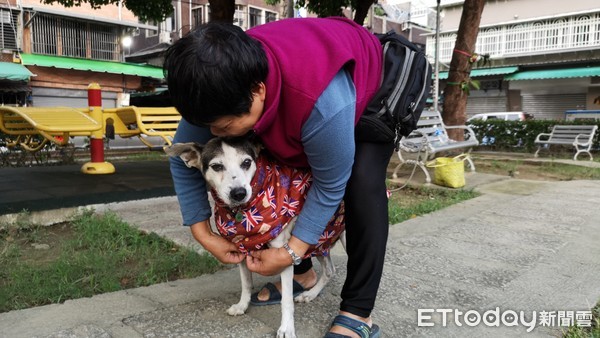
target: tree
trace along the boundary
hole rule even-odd
[[[140,19],[140,21],[156,21],[161,22],[173,12],[172,0],[122,0],[123,5]],[[82,3],[89,3],[93,9],[98,9],[106,5],[112,4],[117,5],[121,0],[41,0],[42,3],[49,4],[60,4],[66,7],[81,6]]]
[[[316,14],[320,17],[340,16],[344,16],[343,9],[349,7],[355,10],[354,21],[359,24],[362,25],[368,13],[369,9],[376,0],[302,0],[298,0],[296,4],[299,7],[306,7],[309,11]],[[265,3],[273,5],[278,3],[282,0],[265,0]]]
[[[316,14],[320,17],[335,16],[343,16],[343,8],[350,7],[355,9],[355,14],[354,21],[362,25],[368,13],[370,7],[376,0],[321,0],[317,1],[299,0],[297,5],[301,7],[306,5],[308,10]],[[143,22],[152,21],[156,21],[161,22],[173,12],[172,0],[122,0],[123,5],[134,14]],[[209,0],[212,21],[233,22],[235,11],[235,0]],[[46,4],[60,4],[66,7],[80,6],[84,3],[90,4],[92,8],[97,9],[110,4],[118,4],[121,0],[39,0]],[[287,17],[293,16],[293,0],[285,0],[287,7]],[[283,0],[264,0],[268,4],[276,4]]]
[[[479,26],[484,5],[484,0],[464,0],[463,9],[454,50],[450,65],[447,83],[444,93],[443,118],[445,123],[450,126],[455,125],[463,125],[466,120],[466,108],[469,86],[471,86],[470,77],[470,73],[473,63],[476,59],[476,55],[474,50],[479,30]],[[459,140],[464,139],[464,135],[457,130],[450,130],[449,135],[452,139]]]

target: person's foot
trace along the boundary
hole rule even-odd
[[[302,274],[295,274],[293,278],[297,282],[306,290],[312,288],[317,282],[317,275],[314,269],[310,269],[310,270]],[[266,288],[262,288],[258,294],[258,301],[267,301],[270,297],[270,291]],[[277,289],[281,293],[281,282],[279,281],[274,283]]]
[[[337,334],[354,338],[361,338],[356,332],[344,327],[337,325],[334,323],[330,329],[329,332]],[[366,324],[371,328],[373,324],[371,318],[371,317],[366,318],[355,315],[344,311],[340,311],[339,314],[357,320]]]

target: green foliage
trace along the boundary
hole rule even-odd
[[[357,0],[326,0],[316,1],[298,0],[294,3],[296,8],[306,7],[308,11],[316,14],[320,17],[338,16],[342,16],[342,12],[343,8],[349,7],[353,9],[357,7]],[[273,5],[277,4],[282,0],[265,0],[266,4]]]
[[[475,120],[469,123],[476,135],[480,143],[480,149],[501,150],[512,150],[529,152],[537,148],[534,142],[538,134],[543,133],[550,133],[554,126],[559,124],[564,125],[591,125],[596,124],[600,127],[600,121],[594,122],[581,120],[577,121],[555,120],[538,120],[516,121],[490,120],[487,121]],[[597,132],[591,148],[596,149],[600,147],[600,138]],[[489,139],[494,138],[494,142],[490,144]]]
[[[173,12],[173,8],[171,0],[154,0],[150,1],[146,0],[124,0],[123,5],[137,16],[142,22],[153,21],[161,22],[162,21]],[[66,7],[81,6],[82,3],[86,3],[90,4],[92,8],[97,9],[110,4],[118,4],[120,0],[40,0],[46,4],[60,4]]]

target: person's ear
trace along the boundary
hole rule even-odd
[[[265,82],[260,82],[255,88],[253,91],[254,95],[257,95],[261,101],[264,101],[266,97],[266,87],[264,83]]]

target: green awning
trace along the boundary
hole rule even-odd
[[[588,67],[568,68],[545,70],[538,70],[524,71],[509,75],[510,76],[505,77],[505,80],[526,80],[549,79],[574,78],[585,77],[600,76],[600,66],[596,67]]]
[[[510,74],[514,73],[518,71],[518,66],[513,66],[509,67],[487,68],[473,69],[470,74],[471,77],[477,77],[497,75],[501,75]],[[439,72],[439,79],[448,79],[448,72]]]
[[[24,65],[32,65],[44,67],[52,67],[64,69],[70,69],[86,71],[102,72],[116,74],[121,74],[155,78],[160,79],[164,78],[162,68],[148,65],[95,60],[67,57],[32,54],[21,54],[21,58]]]
[[[0,62],[0,79],[4,80],[17,81],[29,81],[30,77],[36,75],[32,73],[26,68],[22,65],[17,63],[7,62]]]

